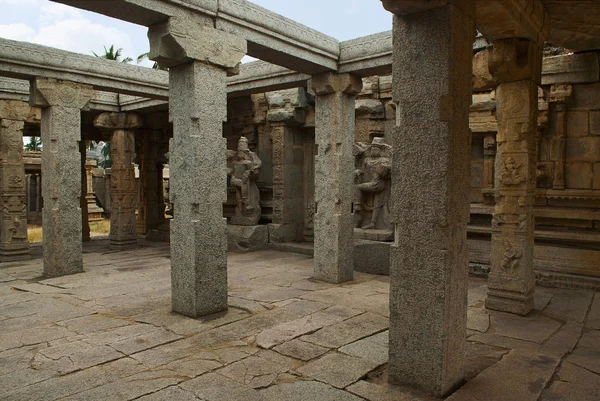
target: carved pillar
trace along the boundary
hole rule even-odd
[[[488,283],[489,287],[486,308],[524,315],[532,310],[535,281],[533,272],[534,230],[533,206],[536,183],[536,148],[535,139],[537,128],[538,102],[538,85],[541,75],[542,50],[535,44],[526,40],[507,39],[494,42],[489,61],[489,70],[499,84],[496,91],[498,128],[497,141],[497,153],[495,167],[495,196],[496,204],[492,222],[491,263],[492,267]]]
[[[393,96],[397,104],[396,126],[392,138],[392,216],[395,227],[395,242],[390,251],[390,305],[389,382],[414,386],[437,395],[446,395],[462,381],[465,350],[467,283],[468,279],[467,226],[469,218],[469,187],[471,144],[469,125],[469,108],[472,98],[472,45],[474,38],[475,1],[463,1],[420,11],[410,6],[426,6],[425,2],[388,1],[383,4],[394,12]]]
[[[494,169],[496,150],[496,142],[495,135],[485,135],[483,143],[484,162],[483,167],[483,179],[482,194],[484,199],[484,203],[493,205],[494,203],[493,199],[494,181]]]
[[[81,140],[79,143],[80,161],[81,192],[80,201],[80,206],[82,214],[82,242],[89,242],[91,239],[90,234],[90,230],[88,214],[87,201],[86,199],[88,186],[87,185],[87,178],[85,166],[87,149],[85,141]]]
[[[41,174],[37,173],[39,174],[35,174],[36,184],[36,212],[38,213],[42,211],[42,194],[41,196],[42,190],[42,185]]]
[[[236,68],[246,52],[246,41],[234,35],[208,26],[198,25],[172,17],[166,22],[151,26],[149,30],[150,58],[169,68],[170,84],[170,98],[169,105],[174,133],[169,159],[171,187],[171,196],[175,213],[171,226],[171,256],[172,306],[174,311],[192,317],[204,316],[227,309],[227,267],[226,252],[227,246],[226,221],[223,217],[223,204],[226,200],[226,141],[222,135],[223,123],[227,117],[226,70]]]
[[[122,249],[137,245],[136,218],[135,211],[137,198],[133,158],[135,151],[135,129],[140,128],[143,123],[140,115],[133,113],[102,113],[95,118],[94,125],[99,128],[111,130],[112,134],[110,144],[112,164],[111,171],[111,203],[110,232],[109,239],[111,248]]]
[[[82,216],[80,208],[81,186],[81,171],[79,145],[81,138],[81,111],[89,102],[94,94],[91,86],[47,79],[37,79],[32,82],[31,94],[31,105],[42,108],[41,133],[44,149],[42,153],[42,195],[44,199],[44,205],[42,213],[44,274],[50,276],[59,276],[83,271],[82,252]]]
[[[86,182],[86,194],[85,196],[87,212],[88,212],[88,221],[97,221],[102,220],[103,209],[97,205],[96,195],[93,188],[93,170],[97,164],[96,160],[86,158],[85,168]]]
[[[316,202],[314,256],[314,278],[333,283],[349,281],[353,279],[354,225],[354,216],[352,208],[354,193],[353,183],[354,161],[353,153],[355,114],[355,97],[362,89],[362,79],[348,74],[337,75],[333,73],[326,73],[312,77],[309,86],[316,95],[315,112],[315,140],[317,144],[317,151],[315,169],[315,198]]]
[[[155,131],[150,131],[141,136],[141,140],[138,148],[140,153],[138,156],[140,175],[140,185],[138,205],[137,228],[138,234],[146,235],[150,230],[157,229],[162,222],[159,213],[159,191],[162,192],[162,164],[159,169],[158,154],[159,150],[158,133]]]
[[[551,160],[555,161],[553,185],[552,189],[559,190],[565,190],[565,172],[566,150],[567,120],[567,102],[572,94],[572,85],[552,85],[550,89],[549,102],[555,112],[554,115],[556,119],[556,131],[555,136],[552,140],[551,151]]]
[[[0,206],[1,210],[0,233],[0,262],[20,260],[29,258],[29,246],[27,238],[27,221],[26,186],[23,156],[23,135],[24,123],[29,112],[29,107],[26,103],[14,101],[4,101],[0,110]]]

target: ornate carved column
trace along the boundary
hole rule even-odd
[[[246,41],[234,35],[205,25],[196,25],[190,21],[171,17],[168,21],[149,27],[150,58],[169,68],[170,84],[170,98],[169,105],[174,133],[169,159],[171,194],[175,214],[171,224],[171,252],[172,306],[174,311],[192,317],[204,316],[227,309],[227,252],[226,221],[223,217],[223,204],[226,200],[226,141],[221,134],[227,114],[226,78],[228,71],[236,67],[246,52]]]
[[[397,104],[396,128],[392,136],[392,171],[391,208],[396,240],[390,251],[390,309],[389,382],[417,387],[440,396],[448,393],[462,381],[465,350],[467,284],[468,280],[467,225],[469,218],[469,187],[471,144],[469,125],[469,108],[472,98],[472,67],[475,8],[475,1],[445,2],[410,2],[399,1],[384,1],[384,6],[394,13],[393,96]]]
[[[111,214],[110,221],[111,225],[109,239],[111,248],[121,249],[137,245],[136,218],[135,212],[137,198],[135,176],[133,161],[135,150],[135,130],[143,126],[142,117],[134,113],[103,113],[94,118],[94,125],[99,128],[111,130],[112,134],[110,144],[112,164],[111,171]]]
[[[29,258],[29,246],[27,238],[27,221],[26,186],[23,156],[23,135],[24,123],[29,113],[29,107],[26,103],[18,101],[3,101],[0,110],[0,206],[2,214],[0,224],[0,262],[20,260]]]
[[[552,140],[551,151],[551,160],[555,160],[554,176],[552,188],[556,190],[565,190],[565,172],[566,150],[567,120],[567,102],[572,95],[572,85],[552,85],[550,89],[549,99],[550,107],[554,108],[556,121],[556,131],[555,136]]]
[[[315,114],[315,140],[317,144],[317,151],[315,169],[315,198],[316,202],[314,254],[314,278],[333,283],[339,283],[352,280],[354,267],[353,259],[354,247],[354,217],[352,205],[354,198],[353,178],[354,166],[353,145],[354,147],[355,97],[361,90],[362,82],[361,78],[346,74],[326,73],[312,77],[308,85],[316,95]]]
[[[495,196],[496,204],[492,222],[491,262],[492,267],[488,284],[489,289],[486,304],[486,308],[525,315],[532,310],[535,281],[533,272],[534,230],[533,207],[536,183],[536,148],[535,139],[537,128],[538,102],[538,84],[541,78],[542,50],[538,45],[526,40],[512,39],[505,39],[494,42],[489,61],[489,70],[499,84],[496,91],[498,128],[497,141],[497,153],[495,167]]]
[[[81,189],[81,165],[79,147],[81,139],[81,110],[87,106],[94,93],[91,86],[49,79],[37,79],[32,82],[30,103],[34,106],[42,108],[41,133],[44,149],[42,153],[42,195],[44,199],[43,216],[43,243],[44,275],[57,276],[76,273],[83,271],[82,250],[82,218],[80,205]]]

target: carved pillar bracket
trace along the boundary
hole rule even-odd
[[[513,39],[505,39],[494,42],[489,68],[499,84],[496,91],[498,128],[497,141],[497,154],[495,164],[495,209],[492,222],[491,264],[492,268],[489,278],[486,308],[524,315],[532,311],[534,286],[533,258],[534,242],[533,234],[534,226],[533,207],[536,183],[536,141],[538,106],[538,89],[542,51],[536,44],[525,40]]]
[[[135,213],[137,197],[133,158],[135,151],[135,130],[143,126],[143,122],[141,116],[135,113],[103,113],[94,118],[94,126],[111,132],[110,146],[112,163],[111,172],[111,214],[110,218],[111,222],[109,239],[111,248],[116,249],[122,249],[137,245],[136,217]]]
[[[82,213],[80,205],[81,189],[81,171],[79,145],[81,138],[81,110],[87,106],[93,95],[93,90],[91,86],[49,79],[35,79],[31,86],[30,105],[42,108],[41,121],[41,138],[45,148],[42,154],[42,195],[44,202],[42,216],[44,275],[57,276],[76,273],[83,271],[82,250]]]
[[[169,106],[174,132],[169,158],[170,176],[170,194],[174,209],[174,218],[171,223],[171,249],[172,307],[174,311],[192,317],[198,317],[222,311],[227,308],[227,266],[226,253],[227,245],[226,222],[223,218],[223,204],[226,200],[226,142],[222,135],[222,129],[227,113],[226,81],[227,73],[236,67],[246,52],[246,41],[234,35],[193,21],[171,17],[168,21],[149,27],[150,57],[169,68],[171,98]]]
[[[362,80],[358,77],[348,74],[325,73],[313,76],[309,83],[309,88],[315,93],[315,139],[317,146],[315,169],[315,199],[316,203],[314,253],[314,275],[316,279],[339,284],[353,279],[354,219],[352,203],[354,195],[353,184],[354,159],[353,155],[355,114],[355,98],[362,88]]]
[[[468,271],[467,228],[469,217],[469,187],[471,144],[469,125],[469,109],[472,99],[472,78],[475,2],[470,0],[451,2],[433,1],[397,1],[393,9],[399,7],[401,13],[412,12],[411,4],[427,6],[424,11],[394,16],[393,41],[393,96],[397,104],[396,126],[392,136],[391,213],[395,229],[395,243],[390,250],[390,307],[389,382],[414,386],[439,396],[445,396],[463,381],[464,369]]]
[[[565,190],[565,173],[566,151],[567,119],[567,104],[572,95],[573,91],[572,85],[561,84],[551,85],[549,96],[550,107],[555,111],[554,115],[556,119],[556,132],[555,136],[552,140],[551,147],[551,153],[550,158],[555,161],[554,176],[552,188],[556,190]]]
[[[29,113],[29,107],[26,103],[18,101],[1,101],[0,112],[0,206],[2,214],[0,218],[0,262],[28,259],[30,254],[27,233],[26,183],[23,158],[23,135],[24,123]]]

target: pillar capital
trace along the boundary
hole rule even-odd
[[[97,115],[93,122],[95,127],[110,130],[133,130],[143,126],[143,119],[139,114],[135,113],[113,112],[107,112]]]
[[[550,87],[549,96],[549,100],[548,98],[549,103],[554,103],[563,104],[567,102],[571,97],[573,93],[573,89],[572,85],[566,84],[555,84]]]
[[[46,108],[53,106],[59,106],[67,108],[84,109],[92,98],[94,94],[93,87],[89,85],[79,84],[71,82],[52,79],[37,78],[31,81],[30,105],[34,107]]]
[[[487,51],[489,51],[488,68],[490,73],[498,84],[529,79],[535,81],[538,85],[541,84],[542,52],[542,48],[535,43],[527,39],[509,38],[494,41]]]
[[[362,80],[360,77],[350,74],[338,74],[329,72],[312,76],[308,84],[309,88],[318,96],[336,93],[343,93],[355,96],[362,90]]]
[[[199,61],[211,64],[226,69],[231,69],[237,67],[241,60],[247,53],[247,45],[244,39],[235,35],[183,17],[170,17],[167,21],[149,27],[148,35],[150,44],[150,53],[149,58],[167,67],[172,67],[192,61]]]
[[[28,120],[31,116],[31,107],[25,102],[18,100],[2,100],[0,103],[0,119],[5,119],[17,121],[24,121]]]

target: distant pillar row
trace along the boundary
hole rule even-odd
[[[111,171],[111,209],[109,242],[112,249],[123,249],[137,245],[136,216],[135,212],[137,197],[134,166],[135,142],[135,130],[143,125],[141,117],[134,113],[102,113],[95,118],[94,125],[99,128],[112,131],[110,144],[112,164]]]
[[[82,252],[82,214],[80,202],[82,184],[79,145],[81,138],[81,110],[87,106],[93,95],[93,90],[91,86],[49,79],[35,79],[32,83],[30,102],[32,106],[41,108],[41,135],[44,148],[42,155],[42,195],[44,199],[43,218],[43,245],[44,275],[57,276],[76,273],[83,271]]]

